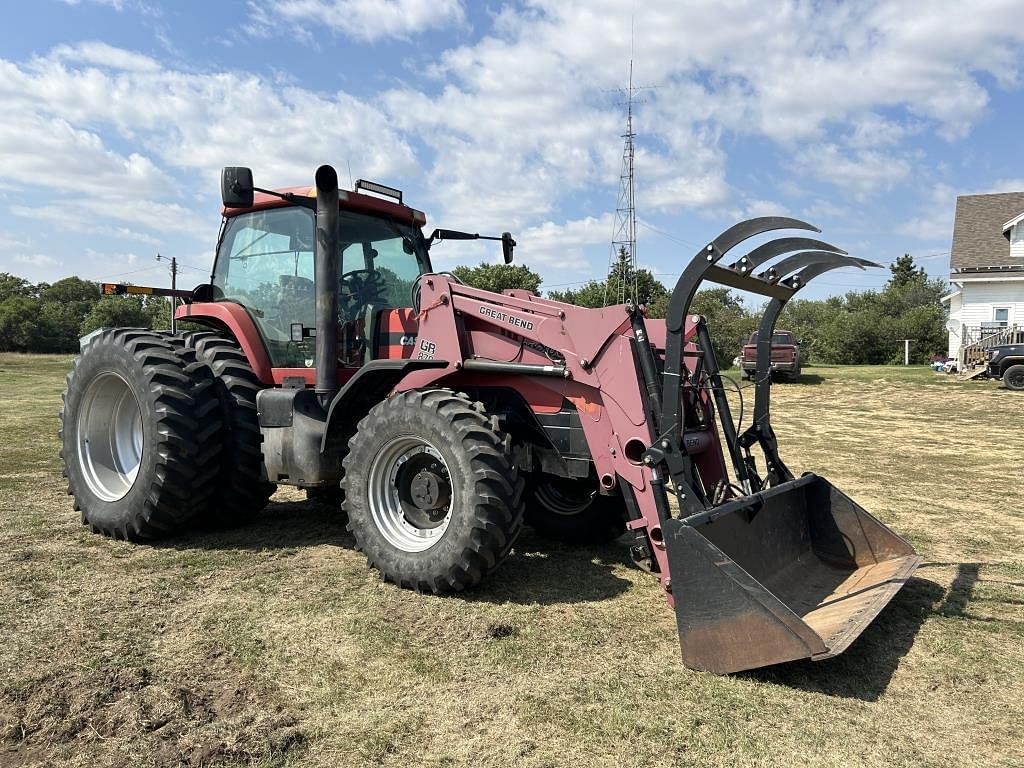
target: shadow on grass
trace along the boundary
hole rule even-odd
[[[346,529],[344,517],[338,508],[325,503],[302,500],[289,501],[271,501],[266,508],[251,520],[236,528],[224,529],[199,529],[171,539],[153,542],[153,546],[177,549],[231,549],[259,551],[328,544],[349,548],[354,547],[354,539]]]
[[[921,626],[927,617],[933,614],[946,593],[940,585],[925,579],[915,577],[910,579],[882,612],[843,654],[820,662],[802,661],[741,673],[737,676],[837,697],[876,701],[885,691],[902,657],[908,653]]]
[[[600,601],[612,598],[624,592],[631,586],[631,582],[616,575],[613,569],[619,565],[635,567],[628,558],[626,545],[616,542],[601,546],[569,546],[548,542],[527,529],[517,542],[513,551],[499,569],[478,587],[458,596],[469,602],[505,603],[550,605]]]
[[[782,383],[802,385],[809,385],[814,386],[823,384],[826,378],[818,374],[801,373],[797,379],[785,380],[777,383]],[[773,384],[778,381],[773,379]]]
[[[615,575],[612,571],[616,565],[630,565],[625,545],[614,542],[605,546],[571,547],[549,542],[536,536],[530,529],[526,529],[501,567],[476,588],[455,596],[470,602],[533,604],[552,604],[597,601],[612,598],[629,588],[630,582]],[[345,519],[338,508],[325,502],[297,500],[272,502],[250,522],[238,528],[223,530],[200,530],[167,540],[154,542],[152,546],[182,551],[194,549],[268,551],[326,544],[346,548],[354,548],[355,542],[345,526]]]

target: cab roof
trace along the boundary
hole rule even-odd
[[[387,216],[397,221],[418,226],[425,226],[426,218],[424,213],[408,206],[368,194],[347,190],[339,190],[339,204],[341,209],[376,215]],[[230,208],[222,207],[222,216],[229,218],[244,213],[281,207],[288,207],[296,204],[264,192],[254,192],[253,206],[242,208]],[[281,188],[274,191],[283,194],[293,194],[299,196],[316,197],[316,188],[308,186]]]

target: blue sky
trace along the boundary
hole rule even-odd
[[[577,284],[606,271],[620,167],[623,114],[614,89],[625,85],[633,35],[635,82],[651,86],[636,109],[638,261],[670,283],[697,247],[739,218],[779,212],[820,225],[825,238],[857,255],[887,263],[909,251],[935,276],[946,276],[956,194],[1024,189],[1023,0],[834,3],[830,2],[716,2],[571,0],[512,3],[457,0],[301,0],[159,3],[154,0],[41,0],[11,5],[0,31],[0,270],[49,282],[65,275],[159,283],[168,278],[154,254],[175,255],[185,264],[184,282],[198,282],[210,262],[218,221],[218,175],[221,165],[250,165],[260,186],[305,184],[322,161],[335,164],[343,179],[364,177],[405,189],[408,202],[428,212],[429,224],[496,233],[510,228],[519,240],[518,259],[543,274],[546,289]],[[888,272],[831,273],[806,289],[809,297],[883,285]],[[497,258],[496,249],[448,244],[436,254],[439,268]]]

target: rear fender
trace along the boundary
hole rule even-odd
[[[176,318],[212,326],[230,333],[238,343],[257,377],[264,386],[274,386],[271,362],[261,336],[248,312],[238,303],[226,302],[203,302],[181,305],[176,312]]]

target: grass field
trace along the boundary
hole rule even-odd
[[[368,570],[332,508],[307,505],[295,491],[282,490],[255,524],[236,532],[192,535],[150,547],[108,540],[87,532],[73,511],[60,474],[56,415],[69,359],[0,355],[0,766],[298,765],[323,766],[603,766],[769,765],[919,766],[1024,764],[1024,520],[1022,421],[1024,398],[991,382],[959,383],[919,368],[813,368],[800,384],[777,386],[774,412],[784,456],[793,469],[819,471],[912,542],[926,561],[916,576],[846,654],[827,662],[794,664],[725,678],[689,671],[680,662],[673,615],[653,578],[630,567],[624,546],[576,549],[548,545],[527,534],[489,584],[465,597],[429,598],[383,584]]]

